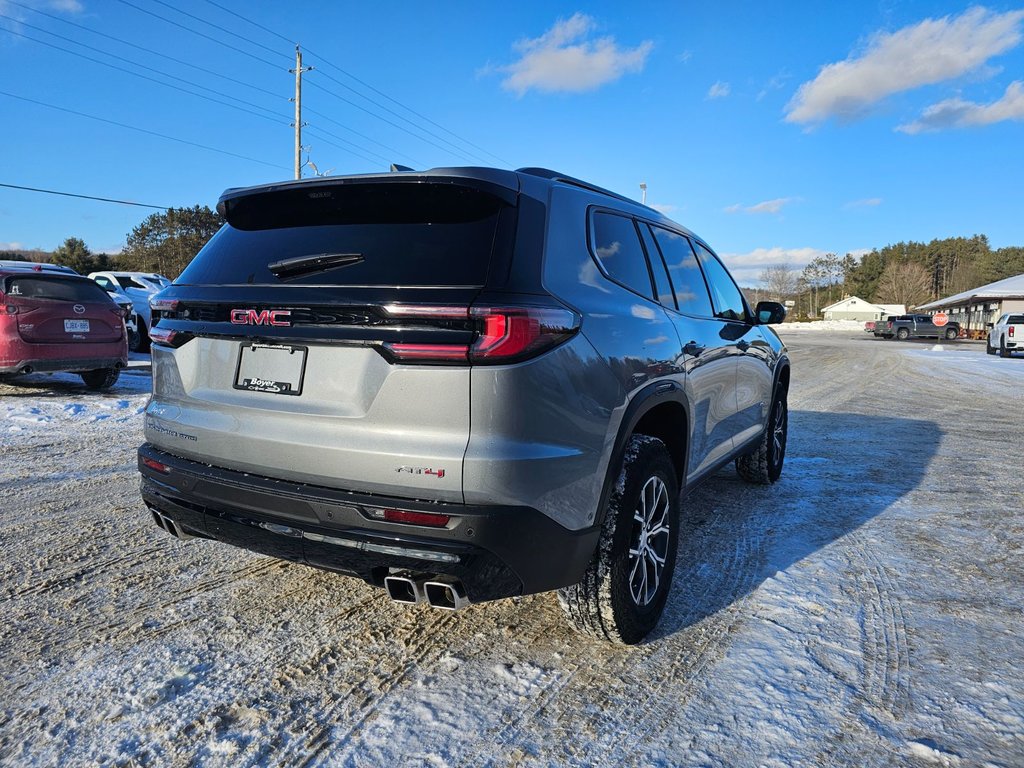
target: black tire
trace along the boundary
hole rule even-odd
[[[679,506],[679,487],[671,457],[664,443],[650,436],[633,435],[627,445],[620,472],[608,502],[599,543],[581,583],[559,590],[559,601],[570,622],[578,631],[600,639],[625,644],[637,644],[652,631],[660,619],[670,590],[678,546]]]
[[[903,341],[909,339],[909,330],[905,328],[902,328],[897,330],[895,337],[898,340]]]
[[[954,328],[950,328],[945,331],[945,338],[948,340],[952,340],[958,337],[958,331]]]
[[[94,390],[106,390],[111,388],[117,381],[120,374],[120,369],[116,368],[108,368],[82,372],[80,375],[87,388]]]
[[[769,485],[775,483],[780,478],[783,468],[788,437],[788,405],[784,394],[780,393],[774,399],[765,430],[756,450],[736,459],[735,464],[737,473],[743,480],[755,484]]]
[[[137,330],[127,329],[128,340],[127,338],[129,351],[134,352],[139,352],[142,340],[142,334]]]
[[[986,353],[990,355],[996,355],[996,348],[992,347],[990,342],[990,338],[986,337]]]
[[[150,350],[150,340],[148,330],[148,328],[145,323],[140,317],[138,321],[138,332],[140,337],[137,349],[133,350],[142,353],[148,353]]]
[[[1009,358],[1011,354],[1009,350],[1005,347],[1005,336],[1000,338],[999,356],[1002,358]]]

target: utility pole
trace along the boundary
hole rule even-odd
[[[288,71],[295,74],[295,120],[293,124],[295,130],[294,137],[295,141],[294,152],[294,179],[300,179],[302,166],[301,155],[302,148],[301,139],[301,130],[303,125],[301,117],[301,86],[302,74],[313,69],[313,67],[303,67],[300,47],[296,44],[296,62],[295,69]]]
[[[642,182],[639,184],[642,194],[642,204],[646,204],[647,186],[646,182]]]

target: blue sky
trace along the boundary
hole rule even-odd
[[[855,253],[894,242],[986,233],[995,246],[1024,245],[1024,5],[886,1],[875,3],[455,3],[292,3],[222,0],[0,0],[0,182],[166,205],[213,204],[222,189],[292,176],[292,40],[301,43],[311,72],[304,77],[305,143],[320,171],[351,173],[383,170],[391,160],[418,168],[449,165],[548,166],[638,198],[640,181],[648,184],[648,201],[709,240],[745,284],[754,284],[765,265],[787,262],[798,268],[820,252]],[[147,210],[0,188],[0,246],[53,248],[69,236],[82,237],[95,250],[116,251]],[[69,110],[220,150],[212,151],[52,108]],[[208,101],[136,75],[203,93]]]

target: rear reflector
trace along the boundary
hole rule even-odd
[[[387,508],[367,507],[366,512],[375,519],[391,522],[432,527],[445,527],[451,519],[449,515],[430,512],[425,512]]]
[[[163,474],[170,474],[171,470],[171,467],[151,458],[145,457],[141,462],[147,467]]]

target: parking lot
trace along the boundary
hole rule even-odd
[[[981,343],[885,342],[860,333],[785,333],[793,361],[790,446],[782,481],[768,489],[752,487],[726,469],[688,497],[673,594],[655,637],[635,649],[601,645],[569,631],[553,594],[473,606],[456,614],[396,604],[359,582],[207,541],[178,542],[157,528],[138,498],[135,462],[150,379],[141,357],[109,394],[88,393],[73,376],[33,377],[22,386],[0,385],[0,680],[0,762],[11,765],[770,765],[1024,765],[1024,638],[1024,492],[1021,481],[1021,433],[1024,426],[1024,360],[988,357]]]

